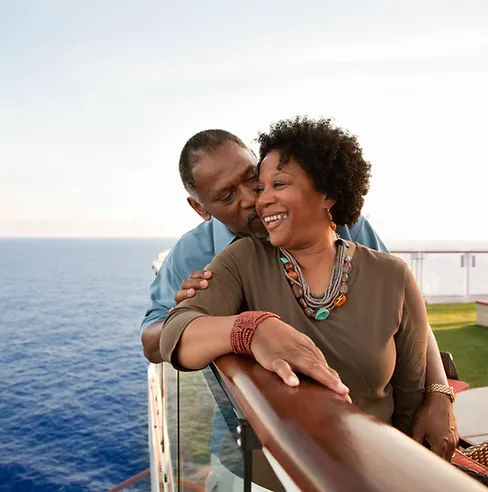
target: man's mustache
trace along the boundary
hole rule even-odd
[[[247,216],[246,221],[249,226],[255,219],[259,218],[259,217],[255,209]]]
[[[254,209],[247,217],[246,220],[250,234],[258,238],[263,240],[267,238],[267,234],[264,228],[264,224],[260,219],[257,213]],[[260,224],[258,225],[255,223],[256,219],[260,220]]]

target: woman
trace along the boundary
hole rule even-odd
[[[337,239],[334,223],[352,225],[357,221],[369,186],[370,166],[364,159],[356,139],[327,120],[296,119],[278,122],[267,134],[260,134],[260,168],[256,208],[269,233],[269,242],[251,238],[241,239],[219,254],[210,265],[214,280],[208,289],[181,303],[166,319],[161,338],[161,352],[164,359],[180,369],[200,369],[221,355],[234,352],[251,354],[266,369],[274,371],[289,385],[299,384],[294,370],[308,374],[323,382],[336,370],[345,385],[341,390],[362,410],[378,417],[410,435],[415,413],[423,401],[426,365],[427,319],[424,302],[413,277],[404,262],[392,256],[372,251],[360,245]]]

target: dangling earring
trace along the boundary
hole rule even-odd
[[[337,227],[333,220],[332,214],[331,213],[329,209],[326,209],[330,221],[330,225],[331,229],[335,232]]]

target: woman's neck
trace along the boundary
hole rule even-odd
[[[314,242],[300,248],[295,248],[287,250],[296,260],[305,276],[307,271],[319,270],[332,271],[336,256],[336,248],[335,243],[337,238],[335,233],[332,229],[328,229],[321,238],[320,237]]]

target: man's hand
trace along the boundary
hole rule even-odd
[[[300,382],[294,371],[298,371],[313,378],[341,396],[345,401],[350,402],[349,390],[341,381],[337,372],[329,367],[323,354],[309,337],[299,332],[291,326],[276,318],[268,318],[261,322],[256,329],[251,342],[251,351],[257,362],[266,369],[276,373],[288,386],[297,386]]]
[[[177,305],[185,299],[190,298],[194,296],[196,291],[199,290],[206,289],[208,286],[208,279],[210,279],[213,274],[209,271],[195,271],[190,274],[188,278],[183,281],[181,285],[179,290],[174,294],[174,299]]]
[[[444,459],[450,462],[452,458],[459,441],[457,426],[455,418],[453,405],[448,395],[433,392],[426,395],[425,402],[417,412],[415,417],[412,438],[421,444],[424,439],[428,441],[433,452]]]

